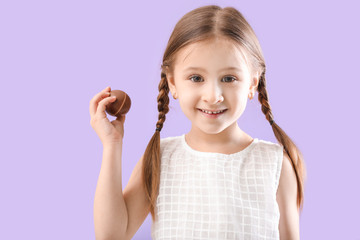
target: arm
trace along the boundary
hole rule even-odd
[[[142,182],[142,177],[141,172],[142,168],[143,156],[139,160],[134,168],[129,181],[123,192],[122,189],[121,152],[122,146],[104,146],[103,159],[95,197],[94,208],[95,234],[97,240],[114,240],[131,239],[137,231],[144,221],[149,213],[150,204],[146,197],[145,191]]]
[[[126,232],[128,217],[127,209],[122,192],[122,176],[121,161],[122,145],[118,145],[104,146],[103,151],[103,156],[101,168],[97,184],[94,201],[94,214],[95,236],[97,240],[106,239],[122,239]]]
[[[280,215],[279,230],[281,240],[296,240],[300,239],[299,230],[299,214],[296,202],[297,198],[297,181],[296,177],[291,161],[285,151],[283,155],[284,156],[282,166],[276,198],[279,206]]]

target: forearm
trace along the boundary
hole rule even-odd
[[[103,147],[103,156],[101,168],[97,184],[94,202],[94,215],[95,235],[97,240],[106,239],[121,239],[125,234],[127,226],[128,216],[126,205],[122,192],[122,170],[121,165],[122,143],[118,145],[106,146]]]

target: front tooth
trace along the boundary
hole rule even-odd
[[[209,114],[217,114],[221,112],[221,110],[216,112],[214,112],[203,110],[205,112]]]

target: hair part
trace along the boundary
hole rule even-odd
[[[265,73],[266,69],[264,57],[258,40],[253,30],[242,14],[236,9],[232,7],[228,7],[222,8],[216,5],[209,5],[197,8],[187,13],[177,22],[171,35],[164,53],[161,68],[161,79],[158,86],[159,94],[157,98],[158,106],[158,120],[156,124],[157,129],[148,144],[144,154],[143,171],[143,183],[147,197],[150,203],[150,211],[153,221],[155,221],[155,214],[156,202],[159,191],[161,159],[160,152],[160,131],[166,118],[166,114],[169,110],[169,89],[167,76],[173,76],[177,53],[184,47],[193,43],[219,38],[231,41],[238,47],[245,52],[245,58],[251,70],[252,74],[258,73],[260,77],[257,89],[258,93],[258,99],[261,104],[261,109],[264,114],[266,119],[270,122],[274,120],[268,98],[266,87]],[[298,189],[297,202],[298,209],[302,209],[304,198],[304,192],[305,168],[302,154],[290,137],[274,121],[271,125],[275,136],[278,142],[284,147],[284,151],[289,157],[296,175]]]

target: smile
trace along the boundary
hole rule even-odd
[[[220,110],[216,111],[210,111],[201,109],[197,109],[200,111],[208,115],[212,115],[214,116],[219,115],[226,111],[227,109]]]

